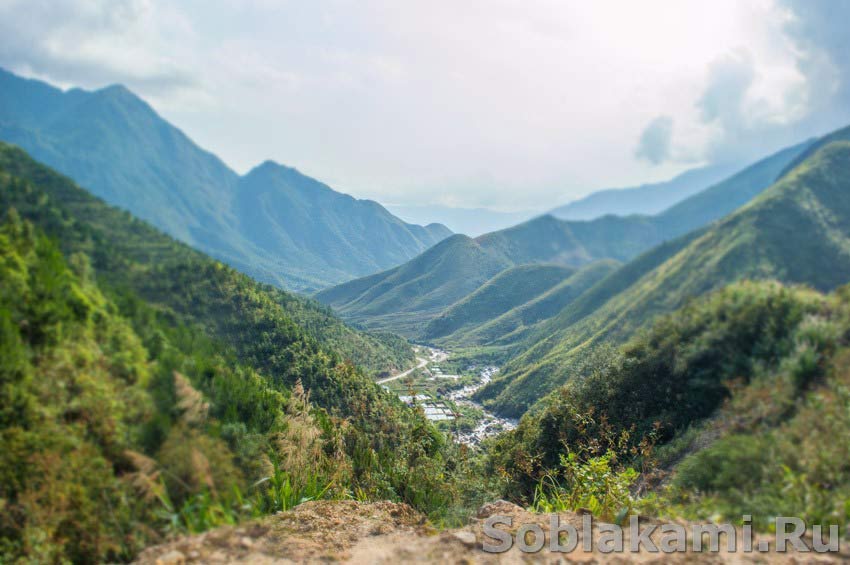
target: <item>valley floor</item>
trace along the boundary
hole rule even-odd
[[[437,348],[425,346],[416,346],[417,365],[397,375],[377,381],[388,390],[399,395],[400,399],[410,405],[416,405],[422,408],[429,420],[440,423],[446,431],[451,431],[457,442],[469,445],[477,445],[484,439],[515,428],[518,421],[500,417],[488,411],[472,399],[473,394],[488,383],[500,368],[493,366],[460,366],[453,360],[450,352]]]

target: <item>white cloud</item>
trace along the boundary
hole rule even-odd
[[[770,1],[695,3],[665,0],[626,3],[612,0],[585,2],[480,0],[412,2],[339,0],[271,2],[124,0],[105,2],[0,0],[0,65],[65,84],[93,87],[121,81],[151,101],[155,107],[198,141],[241,170],[268,157],[287,163],[353,194],[401,204],[439,203],[500,208],[547,208],[605,186],[632,184],[671,175],[688,163],[729,157],[728,152],[764,152],[787,140],[777,133],[817,112],[810,76],[801,71],[800,59],[822,49],[802,44],[818,34],[802,25],[789,36],[793,12]],[[656,123],[655,149],[634,151],[648,123],[667,115],[672,126]]]

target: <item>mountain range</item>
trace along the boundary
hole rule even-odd
[[[405,223],[371,200],[357,200],[294,170],[268,161],[241,177],[211,153],[200,148],[182,132],[160,117],[149,105],[121,85],[90,92],[79,89],[63,91],[39,81],[24,79],[0,69],[0,139],[25,148],[32,156],[72,178],[112,204],[128,210],[175,237],[263,281],[294,289],[311,290],[392,267],[413,257],[452,233],[441,224],[422,226]]]
[[[319,292],[315,298],[331,306],[345,318],[369,328],[398,332],[409,338],[434,340],[442,335],[427,325],[457,302],[464,299],[492,278],[507,269],[528,264],[552,264],[577,268],[602,260],[628,262],[647,250],[701,227],[734,211],[772,184],[785,168],[811,145],[810,141],[782,150],[697,193],[655,216],[634,215],[622,216],[607,215],[590,221],[567,221],[544,215],[507,229],[489,233],[473,239],[462,235],[455,235],[405,264],[375,275],[351,281]],[[525,295],[530,301],[537,296]]]
[[[507,498],[538,512],[582,510],[614,522],[638,511],[690,521],[716,515],[730,521],[749,513],[758,529],[775,529],[775,516],[802,516],[820,524],[848,522],[850,431],[850,127],[784,149],[753,164],[698,168],[666,183],[600,193],[559,212],[579,220],[548,214],[474,237],[403,222],[375,202],[354,199],[286,166],[266,161],[242,176],[203,150],[124,87],[64,91],[0,71],[0,139],[0,194],[0,508],[0,562],[130,562],[149,544],[227,525],[243,555],[260,533],[337,506],[341,521],[370,500],[438,525],[463,524],[487,501]],[[500,431],[477,445],[460,445],[468,431]],[[452,349],[451,356],[421,348],[408,339]],[[481,408],[521,419],[514,428]],[[184,562],[183,544],[167,560]],[[311,298],[280,287],[318,292]],[[489,508],[511,508],[501,499]]]
[[[716,164],[688,170],[667,181],[640,185],[635,187],[606,189],[593,192],[587,196],[551,210],[550,214],[558,218],[568,220],[590,220],[610,214],[624,216],[635,214],[651,215],[659,213],[692,195],[727,178],[738,170],[744,167],[747,163],[733,163]]]
[[[496,211],[484,208],[472,208],[452,207],[433,204],[431,205],[386,205],[387,209],[406,221],[418,224],[426,224],[437,222],[446,226],[454,232],[464,234],[473,237],[512,226],[532,218],[538,214],[530,211],[520,212],[508,212]]]
[[[818,141],[785,168],[777,182],[738,210],[719,221],[655,248],[609,275],[527,336],[498,379],[480,392],[479,398],[504,413],[519,414],[562,384],[595,347],[608,343],[619,343],[632,336],[656,316],[676,309],[694,297],[742,279],[774,279],[785,283],[804,284],[821,291],[829,291],[850,281],[850,148],[850,128],[845,128]]]

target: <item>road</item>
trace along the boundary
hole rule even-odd
[[[399,374],[394,376],[390,377],[377,381],[377,384],[384,384],[391,381],[402,378],[408,375],[414,371],[421,368],[426,367],[428,360],[420,357],[416,357],[416,359],[419,363],[418,365]]]

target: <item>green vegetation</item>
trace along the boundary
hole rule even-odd
[[[368,330],[344,325],[327,306],[256,281],[94,197],[12,145],[0,145],[0,425],[0,562],[94,562],[131,560],[140,548],[165,538],[281,511],[315,498],[406,501],[440,525],[458,524],[480,502],[501,495],[541,511],[584,509],[618,522],[634,511],[697,519],[754,515],[757,527],[769,529],[771,515],[797,515],[822,524],[850,522],[850,285],[850,128],[813,143],[784,151],[656,216],[605,217],[589,222],[566,222],[547,216],[475,239],[453,235],[399,267],[324,290],[317,296]],[[267,163],[240,180],[122,88],[63,92],[0,73],[0,132],[26,141],[47,157],[81,170],[118,200],[141,186],[150,187],[150,210],[167,210],[163,223],[180,223],[178,237],[217,248],[220,259],[241,255],[264,280],[283,261],[290,265],[287,282],[307,286],[362,268],[375,269],[406,259],[406,249],[426,245],[376,204],[351,200],[293,170]],[[486,407],[522,418],[517,429],[485,442],[483,453],[452,443],[450,435],[471,430],[482,415],[478,407],[448,403],[461,417],[434,425],[373,381],[415,363],[411,345],[385,328],[459,347],[439,368],[460,378],[424,378],[424,368],[387,384],[396,392],[435,394],[478,381],[468,366],[513,357],[491,384],[478,392]],[[359,257],[351,249],[369,246],[350,231],[397,243]],[[166,144],[184,169],[151,171]],[[747,200],[734,214],[704,226]],[[305,217],[323,226],[312,233]]]
[[[742,209],[707,228],[655,249],[608,277],[530,335],[525,344],[525,351],[513,358],[496,381],[478,393],[497,412],[520,415],[537,400],[564,383],[566,375],[581,374],[576,364],[585,363],[587,351],[604,342],[622,343],[657,315],[675,310],[691,298],[741,279],[776,279],[784,282],[806,284],[826,292],[850,280],[850,200],[846,172],[850,166],[850,142],[838,141],[825,146]]]
[[[586,373],[550,395],[541,409],[523,417],[517,430],[497,438],[490,447],[492,469],[510,478],[505,491],[540,508],[596,505],[604,514],[615,515],[628,506],[665,514],[704,519],[719,515],[725,520],[740,520],[743,514],[753,514],[757,526],[768,529],[770,516],[797,515],[815,522],[847,524],[850,519],[850,475],[846,467],[850,422],[847,361],[850,354],[850,289],[843,287],[831,295],[771,282],[741,282],[711,294],[658,321],[618,350],[612,348],[599,354]],[[625,489],[637,477],[630,469],[640,469],[644,486],[655,484],[672,469],[672,480],[650,497],[634,501]],[[599,492],[610,493],[608,504]]]
[[[214,155],[198,147],[182,132],[157,115],[151,107],[124,87],[114,86],[91,92],[75,89],[64,92],[39,81],[23,79],[0,69],[0,139],[22,147],[38,160],[67,175],[110,203],[130,211],[180,240],[266,283],[308,291],[404,263],[452,233],[438,223],[424,227],[405,223],[374,202],[352,198],[290,168],[266,162],[241,178]]]
[[[0,523],[0,560],[70,561],[83,562],[130,559],[140,548],[172,533],[196,531],[285,508],[316,497],[404,500],[442,523],[460,520],[488,490],[466,454],[420,416],[372,383],[372,378],[337,352],[345,349],[375,370],[383,363],[408,362],[411,348],[399,340],[356,332],[337,321],[323,307],[253,281],[171,239],[124,212],[111,208],[14,148],[3,144],[0,148],[0,208],[11,213],[0,234],[0,388],[4,409],[0,429],[3,519]]]
[[[448,306],[468,295],[492,277],[510,266],[508,261],[492,256],[474,240],[464,235],[454,235],[441,242],[409,262],[388,271],[339,285],[318,293],[315,297],[322,302],[330,305],[345,318],[368,328],[391,330],[411,338],[417,336],[427,321],[437,316]]]
[[[441,343],[462,345],[467,350],[476,346],[509,346],[521,341],[543,322],[560,312],[598,282],[619,268],[619,263],[612,260],[600,260],[578,270],[566,277],[550,288],[500,315],[495,316],[475,326],[464,327],[439,340]]]
[[[475,327],[533,299],[574,274],[575,269],[561,266],[540,264],[514,267],[501,272],[469,295],[450,307],[438,317],[430,322],[423,332],[425,339],[430,340],[451,334],[464,328]]]
[[[413,363],[411,346],[391,334],[368,334],[356,331],[339,321],[326,306],[254,281],[157,231],[149,225],[103,203],[61,176],[34,162],[21,151],[9,145],[0,144],[0,172],[4,172],[0,189],[0,208],[7,210],[13,207],[59,242],[65,255],[80,251],[90,256],[100,279],[117,289],[129,289],[147,301],[171,310],[188,322],[202,324],[219,337],[245,341],[248,348],[253,324],[273,324],[276,318],[288,332],[296,324],[321,345],[340,354],[342,358],[377,373],[392,369],[403,369]]]

